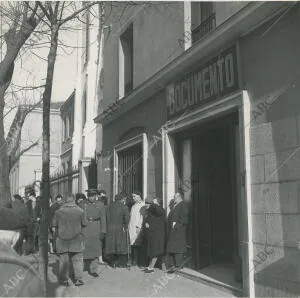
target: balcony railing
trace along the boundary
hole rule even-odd
[[[199,26],[192,30],[192,41],[193,43],[205,36],[207,34],[216,27],[216,14],[214,13],[212,13],[207,19],[202,22],[201,23]]]

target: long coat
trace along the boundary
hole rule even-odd
[[[129,237],[128,232],[129,216],[129,208],[120,201],[115,201],[110,204],[107,209],[107,233],[105,241],[105,254],[119,254],[124,255],[130,252]]]
[[[38,230],[39,226],[37,220],[38,216],[39,218],[40,210],[40,204],[37,200],[34,207],[34,205],[32,200],[28,200],[26,204],[28,212],[29,218],[29,222],[28,226],[27,233],[29,236],[34,236],[38,234]]]
[[[73,202],[66,202],[60,209],[55,212],[54,217],[52,222],[52,226],[56,228],[56,247],[57,253],[76,252],[82,252],[84,249],[84,228],[87,224],[87,221],[85,212]]]
[[[129,228],[130,244],[133,245],[142,245],[141,239],[141,235],[143,220],[143,214],[142,209],[145,205],[144,201],[140,201],[142,202],[136,203],[132,206],[130,215]]]
[[[87,200],[81,204],[85,211],[88,221],[87,226],[85,230],[85,242],[84,259],[93,259],[98,257],[102,255],[102,247],[101,234],[106,234],[106,212],[105,207],[103,203],[99,201],[92,202]]]
[[[165,213],[164,209],[160,206],[155,204],[151,204],[147,212],[144,222],[144,229],[146,238],[147,248],[147,257],[152,258],[164,254],[165,242],[165,228],[166,230],[165,221]],[[147,223],[149,226],[147,229]]]
[[[60,209],[61,205],[59,203],[55,202],[54,204],[50,206],[49,211],[49,226],[51,226],[54,216],[55,212]],[[52,242],[53,241],[55,240],[55,236],[52,232],[50,228],[49,237],[49,238]]]
[[[22,201],[16,200],[16,201],[10,203],[10,208],[2,207],[0,209],[0,229],[3,230],[12,230],[27,229],[27,226],[29,222],[29,217],[28,212],[26,206]]]
[[[167,247],[166,249],[167,253],[186,253],[186,227],[188,219],[188,209],[185,202],[182,201],[173,207],[170,212],[168,216],[168,236]]]

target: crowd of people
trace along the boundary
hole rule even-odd
[[[64,198],[60,195],[56,196],[53,202],[50,197],[50,210],[48,219],[49,225],[49,251],[58,255],[59,259],[59,279],[62,284],[68,286],[71,277],[77,286],[83,285],[83,271],[87,270],[91,276],[98,277],[100,274],[100,264],[106,263],[113,268],[120,267],[124,268],[132,266],[138,266],[146,273],[153,273],[156,267],[165,270],[169,273],[173,273],[182,266],[186,249],[186,228],[188,217],[188,210],[181,192],[176,193],[170,203],[170,211],[167,218],[160,198],[156,197],[143,198],[141,192],[135,190],[130,196],[122,192],[116,195],[113,201],[108,204],[108,199],[105,190],[88,189],[87,195],[81,193],[68,195]],[[20,230],[22,234],[15,246],[15,250],[19,253],[29,254],[37,251],[39,223],[42,216],[41,199],[31,192],[25,202],[18,194],[13,196],[10,208],[17,209],[24,224]]]

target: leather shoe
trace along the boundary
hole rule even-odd
[[[77,281],[76,279],[75,286],[80,286],[84,285],[84,283],[81,279],[78,279]]]
[[[90,274],[90,275],[94,277],[99,277],[99,274],[95,272]]]

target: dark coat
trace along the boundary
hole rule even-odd
[[[54,217],[52,222],[52,226],[56,228],[56,247],[57,253],[74,252],[82,252],[84,249],[84,227],[86,227],[87,223],[86,215],[84,211],[73,202],[66,202],[60,209],[55,212]]]
[[[170,212],[168,216],[168,234],[167,249],[166,247],[167,253],[186,253],[186,227],[188,219],[188,209],[185,202],[182,201],[173,207]],[[175,224],[173,228],[173,223]]]
[[[29,220],[29,216],[28,211],[26,206],[23,202],[19,200],[16,200],[12,202],[12,209],[16,215],[19,221],[20,228],[25,229],[27,229],[28,224]]]
[[[0,208],[0,229],[5,230],[12,230],[27,229],[27,226],[29,222],[29,218],[28,214],[27,209],[24,203],[18,200],[15,200],[17,201],[11,203],[9,208],[4,207]]]
[[[51,227],[52,221],[53,221],[55,212],[60,209],[61,206],[62,205],[56,202],[51,206],[50,205],[49,214],[49,227]],[[52,241],[56,240],[55,239],[55,234],[53,233],[51,229],[50,228],[49,235],[49,239]]]
[[[36,204],[34,209],[32,200],[28,200],[26,204],[27,209],[29,217],[29,222],[28,226],[27,233],[29,236],[33,236],[37,234],[38,232],[38,225],[37,220],[40,209],[39,206],[39,204],[36,200]]]
[[[55,212],[60,209],[61,206],[62,205],[56,202],[54,204],[50,206],[49,211],[49,224],[51,225],[52,222],[54,217]]]
[[[101,235],[106,233],[106,210],[104,204],[100,201],[90,202],[88,199],[81,204],[81,207],[85,210],[88,222],[85,231],[85,242],[84,259],[90,259],[97,258],[102,255],[102,246]]]
[[[107,233],[105,241],[105,254],[119,254],[126,255],[129,251],[130,247],[129,242],[128,228],[129,220],[130,216],[128,207],[120,201],[115,201],[108,205],[107,212]]]
[[[151,204],[147,212],[144,222],[144,230],[146,238],[147,248],[147,257],[152,258],[164,254],[165,242],[165,231],[166,227],[165,222],[165,213],[164,209],[160,206],[155,204]],[[147,223],[150,226],[147,229]]]

